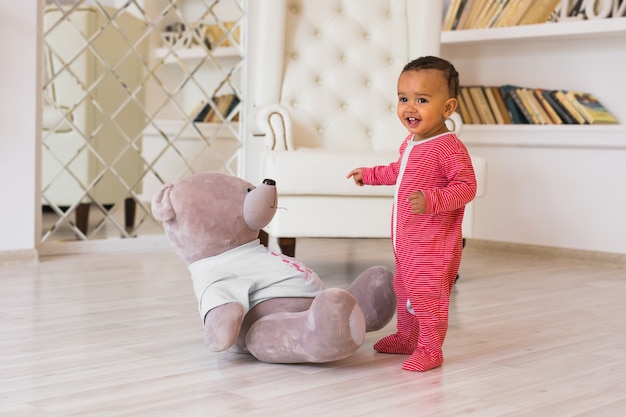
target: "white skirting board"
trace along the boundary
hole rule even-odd
[[[583,262],[585,263],[596,262],[604,264],[613,264],[618,267],[622,267],[626,268],[626,254],[582,250],[565,248],[523,244],[475,239],[467,239],[466,244],[466,250],[500,252],[537,257],[562,259],[574,262]]]
[[[0,251],[0,266],[20,265],[31,264],[36,264],[38,261],[38,252],[34,249],[23,249],[25,250],[20,250]]]

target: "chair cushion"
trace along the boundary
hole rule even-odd
[[[368,151],[352,152],[322,149],[302,148],[294,151],[265,151],[261,157],[262,171],[265,177],[275,180],[279,195],[326,195],[349,196],[394,196],[394,186],[356,186],[353,180],[345,177],[351,170],[358,167],[369,167],[377,165],[387,165],[399,157],[398,151]],[[484,159],[472,155],[472,161],[476,175],[478,190],[477,197],[484,195],[485,185],[486,164]]]
[[[329,195],[352,196],[393,196],[394,186],[357,187],[353,180],[345,177],[351,170],[358,167],[380,165],[386,165],[398,158],[398,152],[365,151],[359,152],[351,152],[322,149],[301,148],[294,151],[265,151],[262,156],[262,171],[264,176],[275,180],[279,194],[286,195]]]

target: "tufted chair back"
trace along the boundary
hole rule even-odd
[[[402,67],[411,59],[426,53],[437,54],[439,50],[439,24],[442,4],[438,0],[256,0],[250,3],[251,13],[250,59],[253,75],[248,102],[252,104],[252,130],[263,133],[274,142],[268,143],[268,147],[275,149],[319,148],[350,151],[397,150],[397,139],[406,133],[396,116],[396,82]],[[434,36],[421,36],[415,31],[409,32],[409,25],[422,26],[421,33],[430,32]],[[279,120],[277,111],[288,111],[289,121]],[[279,104],[279,107],[262,107],[268,104]]]
[[[402,67],[409,60],[407,39],[408,31],[404,1],[356,0],[289,0],[287,9],[284,72],[279,102],[291,111],[294,148],[303,147],[358,151],[381,150],[397,150],[398,140],[405,132],[396,115],[396,81]]]
[[[284,254],[295,254],[285,242],[294,243],[296,237],[389,237],[393,186],[358,187],[345,176],[354,167],[387,164],[398,159],[398,147],[408,133],[397,117],[397,79],[404,65],[412,59],[425,55],[438,55],[443,0],[254,0],[249,3],[247,110],[248,129],[265,139],[265,150],[259,157],[259,175],[252,183],[268,177],[276,181],[280,209],[266,230],[267,234],[277,237]]]

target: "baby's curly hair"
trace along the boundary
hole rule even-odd
[[[410,62],[404,66],[402,73],[409,71],[418,71],[424,69],[434,69],[442,72],[448,84],[449,95],[453,98],[457,98],[459,91],[459,75],[453,64],[446,60],[435,56],[422,56]]]

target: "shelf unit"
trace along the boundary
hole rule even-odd
[[[623,36],[626,31],[626,18],[608,18],[604,19],[570,21],[496,28],[449,31],[442,32],[441,37],[442,45],[452,44],[509,43],[515,40],[527,41],[532,40],[544,40],[552,38],[582,39],[592,37]]]
[[[616,116],[621,124],[608,126],[570,125],[527,126],[523,125],[491,126],[487,125],[466,125],[464,129],[470,137],[482,143],[490,140],[478,135],[496,136],[505,144],[514,144],[505,132],[517,131],[544,136],[546,146],[569,146],[562,143],[555,143],[551,135],[557,131],[574,135],[573,146],[626,147],[626,110],[621,103],[622,99],[619,88],[626,85],[618,66],[613,65],[626,60],[626,18],[610,18],[583,21],[571,21],[500,28],[450,31],[441,33],[442,55],[454,62],[461,75],[461,85],[494,85],[513,84],[528,87],[555,88],[585,91],[595,94]],[[533,142],[537,144],[542,142],[534,137]],[[597,59],[588,58],[595,55]]]
[[[143,131],[144,157],[148,165],[157,173],[147,175],[144,180],[144,199],[149,199],[163,181],[170,182],[199,171],[214,170],[237,173],[242,140],[239,123],[230,121],[222,123],[193,123],[192,119],[199,103],[205,102],[218,95],[235,93],[241,95],[241,65],[244,58],[243,45],[230,38],[223,44],[219,41],[211,50],[200,44],[166,46],[162,32],[169,26],[181,23],[190,30],[203,24],[208,25],[237,21],[244,18],[242,11],[235,2],[216,2],[209,6],[202,0],[181,0],[174,4],[167,0],[155,0],[147,3],[153,16],[161,16],[153,40],[151,58],[157,71],[158,85],[154,84],[149,104],[156,109],[154,121]],[[238,31],[243,32],[242,20]]]
[[[486,159],[488,168],[486,196],[476,201],[474,234],[476,239],[510,243],[612,253],[626,253],[626,222],[622,219],[626,208],[626,194],[621,192],[626,174],[626,108],[623,104],[626,80],[623,74],[623,64],[626,60],[626,17],[551,23],[499,28],[452,31],[441,33],[440,55],[454,63],[459,72],[462,85],[499,85],[510,84],[528,87],[585,91],[592,93],[616,116],[619,125],[464,125],[461,136],[471,152]]]
[[[165,58],[164,63],[169,64],[174,64],[179,62],[179,59],[184,60],[197,60],[202,59],[207,55],[207,50],[201,47],[179,48],[171,50],[167,47],[160,47],[155,50],[155,56],[157,59],[161,59]],[[226,47],[220,47],[209,50],[215,59],[220,59],[224,60],[231,59],[237,60],[242,58],[242,54],[238,47],[231,46]]]

